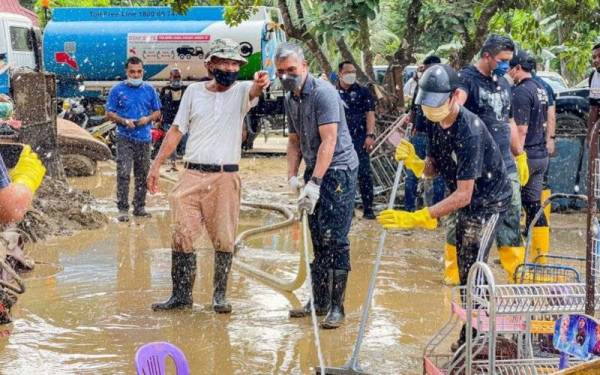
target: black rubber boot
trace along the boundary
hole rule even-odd
[[[226,293],[228,276],[231,268],[233,253],[216,251],[215,253],[214,274],[213,283],[214,287],[213,298],[213,308],[216,313],[230,313],[232,309],[230,304],[226,300]]]
[[[329,307],[330,297],[330,286],[328,272],[324,272],[311,265],[312,292],[314,297],[315,311],[317,316],[326,316]],[[303,318],[311,315],[310,299],[302,308],[289,310],[289,316],[292,318]]]
[[[192,293],[196,275],[196,253],[187,253],[176,251],[172,251],[172,261],[171,274],[173,286],[171,297],[167,301],[160,303],[156,303],[151,306],[154,311],[190,308],[193,306]]]
[[[332,275],[331,305],[327,315],[320,325],[324,329],[334,329],[339,327],[344,320],[345,316],[343,303],[344,303],[345,292],[347,284],[348,274],[348,270],[342,270],[336,269],[334,270],[330,270],[330,275]]]

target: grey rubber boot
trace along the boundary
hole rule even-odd
[[[345,292],[347,284],[348,275],[348,271],[336,269],[329,272],[332,276],[332,282],[331,305],[326,317],[320,324],[322,329],[334,329],[339,327],[343,322],[345,318],[344,307],[343,305],[345,296]]]
[[[197,265],[196,262],[196,254],[172,251],[172,257],[171,274],[173,286],[171,297],[167,301],[153,304],[152,308],[154,311],[191,308],[193,304],[192,295],[193,288],[195,281]]]
[[[226,293],[228,276],[231,268],[233,253],[216,251],[215,253],[214,272],[213,287],[214,285],[213,300],[213,308],[216,313],[230,313],[232,309],[231,305],[226,300]]]
[[[311,269],[312,291],[314,298],[316,316],[324,316],[328,313],[330,298],[330,290],[329,273],[326,271],[317,270],[311,263]],[[304,306],[298,309],[293,309],[289,310],[289,316],[292,318],[301,318],[309,316],[311,315],[310,299]]]

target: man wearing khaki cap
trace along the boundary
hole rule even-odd
[[[241,181],[237,173],[241,150],[243,119],[270,82],[267,72],[257,72],[252,82],[236,82],[237,76],[241,66],[247,62],[241,55],[239,45],[230,39],[216,39],[211,45],[206,61],[206,67],[214,78],[210,81],[194,83],[188,87],[182,98],[179,110],[154,162],[151,167],[147,182],[151,193],[158,192],[159,167],[176,148],[183,135],[189,134],[184,159],[184,169],[178,182],[169,194],[169,201],[173,220],[171,273],[173,285],[172,295],[166,302],[152,304],[153,310],[168,310],[192,307],[192,293],[196,272],[196,256],[193,242],[204,228],[215,250],[213,309],[219,313],[231,313],[231,306],[225,299],[228,276],[231,266],[240,206]]]

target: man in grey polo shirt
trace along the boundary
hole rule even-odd
[[[343,104],[336,90],[328,81],[316,79],[310,75],[301,48],[291,43],[284,43],[277,49],[275,60],[278,76],[286,92],[285,106],[289,127],[289,138],[287,152],[289,184],[292,190],[300,190],[301,182],[297,176],[301,159],[305,161],[304,183],[298,203],[299,210],[308,212],[314,255],[311,271],[315,304],[317,315],[327,315],[321,323],[322,328],[331,329],[339,327],[344,319],[343,301],[350,267],[349,244],[348,235],[352,218],[356,188],[358,160],[346,122]],[[310,314],[309,302],[303,308],[290,311],[290,317],[303,317]]]

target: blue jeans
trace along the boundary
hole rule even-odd
[[[406,171],[405,188],[404,209],[411,212],[416,210],[418,179],[413,172],[407,169]],[[422,160],[426,158],[427,136],[423,133],[416,133],[411,139],[411,143],[414,145],[416,153]],[[435,204],[444,199],[445,193],[445,184],[441,176],[436,176],[433,181],[432,193],[433,193],[432,201],[429,205]]]
[[[313,214],[308,217],[310,231],[313,245],[314,259],[312,267],[316,271],[324,271],[330,269],[337,269],[350,271],[350,257],[349,253],[350,247],[349,235],[354,207],[354,199],[356,192],[357,168],[350,170],[341,170],[329,169],[324,176],[320,191],[320,197]],[[304,175],[305,181],[309,180],[312,175],[312,170],[307,169]]]

